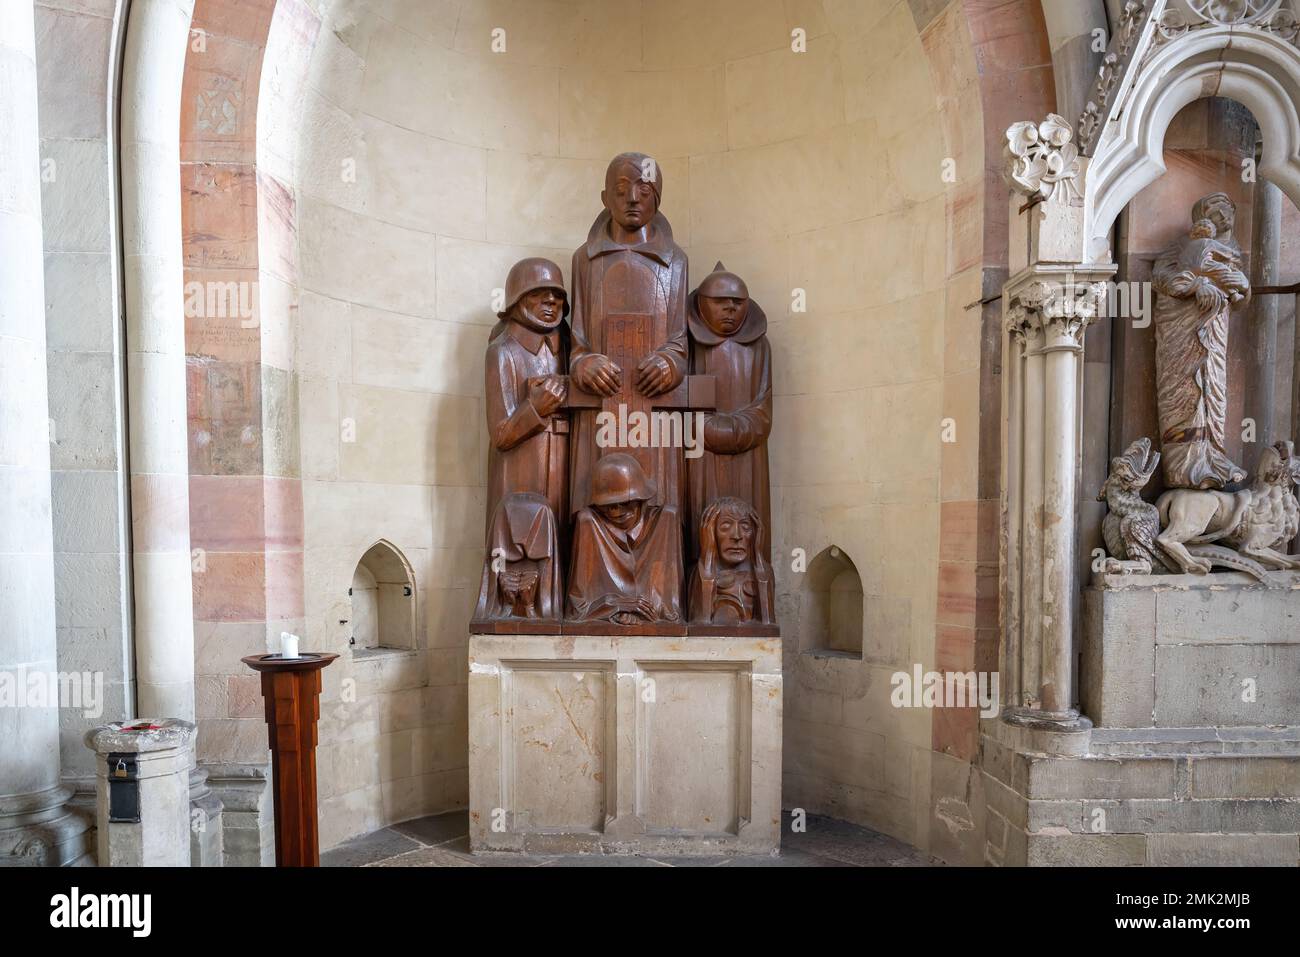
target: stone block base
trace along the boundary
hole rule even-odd
[[[1300,712],[1300,684],[1293,679],[1300,670],[1300,572],[1272,572],[1267,586],[1240,572],[1199,575],[1100,575],[1084,593],[1084,649],[1080,687],[1083,709],[1097,727],[1122,728],[1262,727],[1290,724]]]
[[[470,836],[472,850],[561,854],[585,852],[672,855],[700,855],[777,853],[780,837],[782,679],[780,638],[472,635],[468,651]]]
[[[1093,729],[1087,754],[1049,754],[1024,748],[998,719],[982,723],[980,770],[986,807],[986,863],[1014,866],[1249,865],[1296,866],[1300,859],[1300,729]]]
[[[275,866],[273,797],[270,784],[271,768],[263,765],[214,765],[206,765],[209,787],[221,805],[220,822],[223,866],[232,867]]]

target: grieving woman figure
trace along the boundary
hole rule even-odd
[[[693,624],[742,625],[748,623],[775,624],[774,585],[771,569],[764,557],[762,545],[764,529],[755,508],[735,497],[723,497],[712,502],[703,512],[700,531],[700,558],[691,575],[689,607]]]

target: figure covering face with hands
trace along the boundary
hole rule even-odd
[[[738,625],[752,622],[775,624],[774,582],[770,567],[764,557],[762,543],[765,530],[756,511],[745,502],[733,497],[724,497],[711,503],[703,512],[700,534],[700,558],[691,576],[689,608],[693,622],[721,625]]]
[[[765,531],[771,529],[769,470],[766,445],[772,422],[771,351],[766,335],[767,319],[761,307],[750,299],[747,287],[740,277],[724,269],[720,261],[689,298],[689,327],[691,339],[691,373],[716,376],[716,410],[708,415],[703,429],[704,455],[688,461],[690,529],[702,529],[705,504],[730,496],[751,504]],[[700,541],[691,540],[691,558],[701,555]],[[770,560],[769,544],[759,546],[765,558]]]
[[[681,522],[675,508],[651,504],[656,490],[636,459],[626,453],[612,453],[600,459],[591,472],[591,505],[578,510],[573,533],[573,554],[569,575],[567,619],[574,621],[609,621],[623,626],[646,622],[682,622],[681,596],[683,583]]]
[[[1216,489],[1245,479],[1245,471],[1228,457],[1225,445],[1228,396],[1227,365],[1228,326],[1231,307],[1250,296],[1250,284],[1242,269],[1242,254],[1232,235],[1235,207],[1226,194],[1216,193],[1199,200],[1193,209],[1194,224],[1187,238],[1163,255],[1154,268],[1157,394],[1164,478],[1167,488]]]
[[[653,412],[655,398],[678,387],[686,374],[688,365],[686,319],[687,256],[674,241],[669,223],[659,210],[663,187],[662,174],[656,162],[642,153],[623,153],[610,162],[601,196],[604,208],[592,226],[587,242],[574,252],[572,271],[573,296],[571,382],[584,392],[603,397],[606,411],[625,405],[628,412]],[[633,455],[656,489],[652,504],[679,508],[683,495],[683,451],[682,447],[601,448],[598,444],[597,409],[585,409],[574,412],[570,507],[574,512],[592,502],[593,466],[609,450]]]

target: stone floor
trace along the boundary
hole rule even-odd
[[[807,830],[802,833],[783,833],[780,856],[742,856],[702,858],[642,857],[592,854],[564,856],[546,856],[509,854],[473,855],[469,852],[467,811],[461,811],[404,822],[357,838],[322,853],[322,866],[409,866],[413,867],[550,866],[598,867],[715,866],[855,867],[940,865],[940,861],[894,839],[863,827],[816,815],[807,815]]]

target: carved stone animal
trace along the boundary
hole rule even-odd
[[[1176,567],[1162,556],[1156,544],[1160,529],[1158,509],[1141,498],[1141,492],[1159,465],[1161,453],[1153,451],[1150,438],[1142,437],[1130,444],[1123,454],[1112,459],[1110,472],[1097,498],[1107,503],[1109,510],[1102,523],[1102,531],[1109,555],[1103,566],[1103,571],[1110,574],[1145,574],[1177,571]]]
[[[1300,556],[1289,556],[1279,551],[1295,535],[1300,524],[1300,505],[1293,487],[1300,483],[1300,460],[1295,459],[1293,442],[1278,442],[1262,452],[1257,477],[1250,488],[1231,493],[1214,490],[1173,489],[1163,494],[1156,503],[1164,530],[1156,541],[1184,572],[1203,575],[1216,565],[1246,571],[1267,582],[1267,569],[1300,569]],[[1210,545],[1220,540],[1232,548]]]

